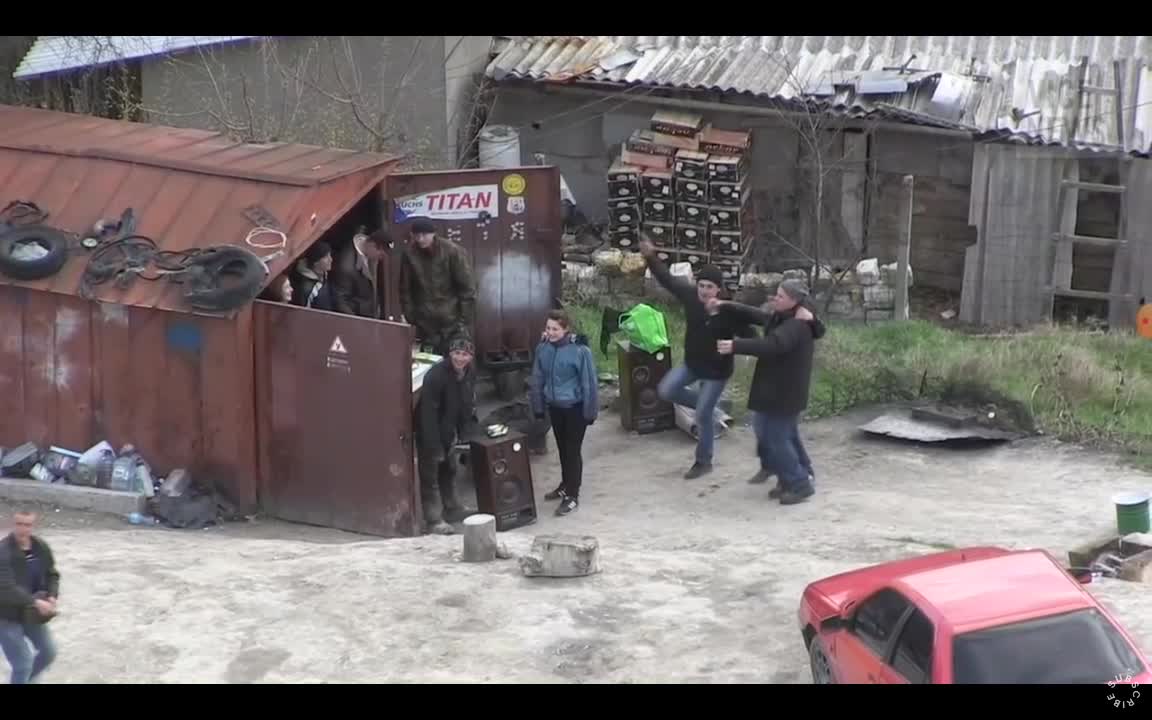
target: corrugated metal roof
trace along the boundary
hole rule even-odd
[[[242,145],[210,131],[170,128],[20,107],[0,106],[0,207],[15,199],[34,202],[50,213],[48,224],[70,232],[83,233],[101,218],[118,217],[129,206],[135,211],[138,233],[151,237],[162,250],[178,251],[218,244],[242,245],[253,224],[242,211],[257,204],[275,216],[288,237],[287,253],[269,263],[273,275],[278,274],[385,177],[399,159],[378,154],[290,144]],[[107,285],[101,288],[97,299],[128,305],[187,311],[177,290],[169,282],[136,281],[126,292]],[[80,249],[58,275],[34,283],[19,283],[0,276],[0,281],[70,295],[78,295],[87,255]]]
[[[831,108],[858,108],[869,112],[879,105],[910,112],[914,118],[934,117],[981,130],[1010,129],[1057,140],[1116,146],[1114,97],[1088,94],[1076,138],[1067,138],[1070,105],[1080,58],[1089,57],[1088,85],[1113,87],[1113,61],[1120,60],[1127,148],[1145,150],[1152,144],[1152,69],[1145,66],[1152,51],[1152,36],[528,36],[505,38],[486,72],[493,79],[520,78],[548,82],[579,80],[631,85],[741,93],[762,98],[819,98]]]
[[[23,79],[78,68],[95,66],[196,48],[251,39],[262,36],[40,36],[22,61],[12,77]]]

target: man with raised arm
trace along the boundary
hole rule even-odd
[[[712,471],[715,431],[715,408],[734,369],[733,357],[717,352],[717,341],[751,334],[748,324],[735,313],[720,313],[718,309],[708,309],[708,303],[719,298],[722,289],[723,277],[719,269],[711,265],[705,265],[696,272],[695,282],[672,276],[667,266],[656,256],[655,246],[645,238],[639,246],[653,275],[684,306],[686,329],[682,363],[665,375],[657,389],[662,400],[694,409],[698,436],[694,463],[685,475],[685,479],[696,479]]]

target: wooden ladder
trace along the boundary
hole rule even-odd
[[[1132,296],[1115,292],[1126,268],[1128,241],[1126,235],[1127,199],[1127,177],[1130,166],[1130,158],[1124,156],[1119,160],[1120,184],[1082,182],[1079,178],[1079,160],[1074,153],[1065,163],[1057,199],[1054,224],[1058,229],[1053,234],[1053,260],[1048,288],[1048,316],[1053,319],[1056,299],[1060,297],[1109,301],[1109,318],[1122,317],[1117,312],[1116,303],[1133,300]],[[1117,194],[1121,197],[1117,238],[1076,235],[1079,194],[1082,191]],[[1088,245],[1114,248],[1111,288],[1109,292],[1076,290],[1071,287],[1072,282],[1074,250],[1077,245]],[[1068,137],[1069,144],[1074,147],[1085,96],[1089,94],[1112,95],[1116,97],[1116,136],[1120,145],[1117,150],[1123,152],[1122,78],[1119,63],[1115,64],[1115,88],[1087,86],[1086,81],[1087,74],[1087,57],[1083,57],[1079,68],[1077,94]]]

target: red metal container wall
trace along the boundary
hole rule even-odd
[[[559,173],[555,167],[531,167],[392,174],[385,181],[389,218],[394,237],[399,245],[408,241],[407,223],[395,223],[394,205],[396,198],[459,186],[494,185],[499,188],[499,214],[486,225],[477,220],[433,220],[439,235],[455,239],[467,250],[472,260],[477,286],[476,340],[479,357],[483,360],[503,353],[530,353],[536,345],[547,314],[561,292],[561,221]],[[505,179],[514,174],[524,179],[521,194],[509,195]],[[519,214],[511,213],[509,200],[513,198],[522,198],[524,210]],[[393,263],[390,282],[398,283],[399,263]]]
[[[10,286],[0,286],[0,391],[7,411],[0,416],[0,443],[9,448],[28,441],[81,451],[103,439],[118,447],[128,442],[136,446],[160,474],[182,466],[192,471],[194,477],[215,483],[246,510],[257,504],[250,309],[231,320],[204,318],[150,309],[96,303],[79,298]]]

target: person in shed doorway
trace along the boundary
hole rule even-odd
[[[348,247],[338,255],[331,277],[333,299],[336,312],[376,319],[380,318],[380,303],[377,282],[380,261],[392,246],[391,236],[384,230],[379,230],[369,235],[360,232],[355,235]]]
[[[426,372],[420,392],[415,419],[418,469],[425,525],[428,532],[439,534],[453,534],[452,524],[463,519],[464,510],[455,493],[455,479],[457,467],[452,458],[452,451],[458,440],[468,436],[475,421],[475,392],[474,345],[467,337],[459,336],[450,341],[447,356]]]
[[[286,274],[281,274],[274,279],[264,291],[260,293],[259,298],[268,301],[282,303],[292,303],[294,292],[290,277]]]
[[[13,515],[13,530],[0,544],[0,646],[11,668],[11,685],[26,684],[38,678],[56,659],[56,648],[47,624],[57,613],[60,579],[52,551],[46,542],[34,534],[38,515],[31,510],[19,509]]]
[[[401,260],[400,279],[400,298],[405,319],[415,327],[417,338],[422,347],[437,354],[443,354],[450,339],[458,334],[471,334],[475,317],[476,289],[470,259],[464,249],[450,240],[437,237],[432,223],[427,220],[416,220],[411,227],[411,242],[406,246]]]
[[[318,241],[311,247],[297,263],[293,277],[294,284],[293,303],[303,307],[331,311],[335,309],[331,288],[328,277],[333,265],[333,258],[331,248],[326,242]]]

